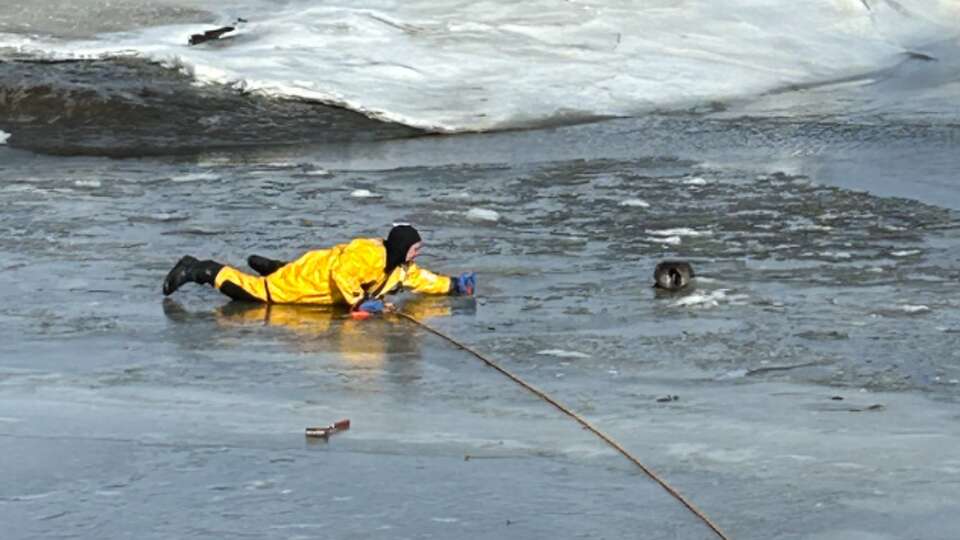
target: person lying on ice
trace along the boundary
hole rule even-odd
[[[233,300],[286,304],[348,305],[351,310],[377,314],[385,309],[384,296],[406,288],[418,293],[436,294],[473,295],[477,277],[472,271],[456,277],[439,275],[417,266],[413,261],[418,255],[422,246],[421,237],[415,228],[406,224],[393,226],[385,240],[377,238],[360,238],[325,249],[309,251],[293,262],[278,261],[254,255],[248,259],[249,265],[261,275],[254,276],[211,260],[200,260],[188,255],[181,258],[164,279],[163,294],[169,295],[188,282],[211,285]]]

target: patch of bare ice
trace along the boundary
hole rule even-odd
[[[500,214],[494,210],[479,208],[471,208],[466,214],[466,219],[473,221],[477,221],[496,222],[500,220]]]
[[[584,353],[579,352],[560,349],[549,349],[545,350],[540,350],[535,354],[553,356],[563,358],[590,358],[590,356]]]

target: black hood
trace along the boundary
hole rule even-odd
[[[387,256],[385,270],[388,273],[405,262],[407,254],[411,246],[421,241],[421,237],[415,228],[409,225],[397,225],[391,229],[387,238],[384,242]]]

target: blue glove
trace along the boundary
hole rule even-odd
[[[456,295],[473,295],[477,285],[476,272],[466,272],[452,279],[452,293]]]
[[[358,307],[358,311],[363,311],[369,313],[381,313],[385,310],[385,305],[383,301],[379,299],[369,299],[361,303]]]

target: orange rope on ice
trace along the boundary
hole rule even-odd
[[[594,426],[588,421],[541,390],[529,384],[519,377],[479,352],[410,315],[398,310],[391,310],[392,313],[408,320],[430,332],[446,340],[461,349],[473,355],[491,367],[555,407],[573,419],[594,434],[636,465],[649,477],[657,483],[701,520],[720,538],[724,540],[730,540],[723,531],[708,517],[691,502],[612,438]]]

